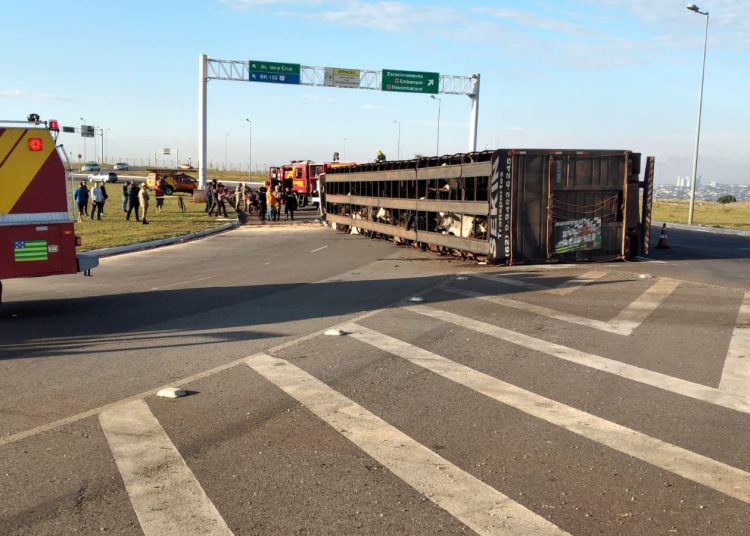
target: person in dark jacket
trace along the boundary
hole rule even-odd
[[[298,206],[298,201],[295,193],[289,188],[287,188],[285,193],[284,200],[284,208],[285,220],[294,220],[294,212]]]
[[[258,191],[259,216],[261,221],[266,221],[267,202],[266,198],[267,194],[267,189],[265,186],[261,186]]]
[[[132,182],[128,189],[128,196],[129,206],[126,217],[126,221],[130,221],[130,216],[133,211],[135,211],[135,217],[136,221],[140,221],[139,212],[139,191],[140,189],[136,183]]]
[[[78,208],[78,222],[83,222],[83,217],[87,211],[87,207],[89,196],[89,192],[85,182],[81,180],[79,187],[75,190],[74,195],[74,199],[77,204]]]
[[[130,184],[131,186],[131,181],[128,181],[123,185],[122,190],[122,211],[127,214],[128,209],[128,205],[129,195],[128,191]]]

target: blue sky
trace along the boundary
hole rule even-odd
[[[691,172],[705,18],[685,9],[685,1],[657,0],[499,1],[334,1],[214,0],[102,2],[85,0],[24,2],[1,0],[6,45],[0,53],[5,74],[0,79],[0,119],[23,119],[31,111],[73,127],[85,122],[106,129],[107,158],[143,164],[165,146],[179,152],[180,161],[197,160],[198,100],[198,56],[203,53],[214,59],[280,61],[312,66],[428,71],[451,75],[481,74],[478,148],[553,148],[628,149],[657,157],[656,177],[664,184]],[[422,95],[346,89],[211,80],[208,92],[208,160],[215,165],[247,168],[252,120],[252,160],[255,168],[300,159],[328,160],[334,150],[351,160],[369,161],[377,148],[395,159],[400,121],[402,157],[436,152],[438,102]],[[711,13],[698,173],[706,181],[750,184],[750,0],[713,0],[698,5]],[[466,96],[443,95],[440,105],[440,153],[466,152],[468,146],[470,102]],[[85,151],[78,134],[63,134],[61,140],[74,156]],[[90,160],[95,148],[90,138],[85,149]]]

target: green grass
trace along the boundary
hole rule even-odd
[[[750,202],[741,202],[722,204],[714,202],[695,201],[693,224],[744,230],[750,230]],[[687,200],[655,199],[652,208],[652,220],[670,223],[687,223],[689,202]]]
[[[77,251],[83,251],[131,244],[172,237],[217,227],[228,221],[210,217],[204,211],[205,203],[193,204],[191,194],[178,194],[171,196],[166,196],[162,214],[156,214],[155,201],[152,193],[147,220],[149,224],[145,225],[134,220],[134,215],[131,215],[131,221],[126,221],[121,206],[121,188],[108,188],[109,198],[105,205],[105,214],[101,221],[84,218],[84,222],[75,222],[75,231],[77,236],[81,237],[82,244]],[[188,212],[182,213],[178,211],[177,196],[182,196]],[[234,215],[234,210],[228,206],[227,210],[231,220]]]

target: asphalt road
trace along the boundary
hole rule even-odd
[[[576,534],[650,534],[737,535],[750,533],[750,369],[750,289],[747,255],[750,239],[723,242],[670,232],[670,249],[657,251],[653,262],[499,268],[479,265],[312,226],[246,227],[181,245],[102,259],[94,275],[6,281],[0,315],[0,534]],[[164,386],[182,386],[190,395],[174,400],[154,396]]]

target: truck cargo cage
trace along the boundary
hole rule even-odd
[[[374,163],[331,169],[321,177],[322,212],[327,224],[351,233],[384,238],[440,252],[505,264],[543,262],[599,261],[629,258],[638,254],[644,221],[651,216],[644,211],[639,215],[640,197],[640,154],[625,151],[538,150],[502,149],[490,151]]]

